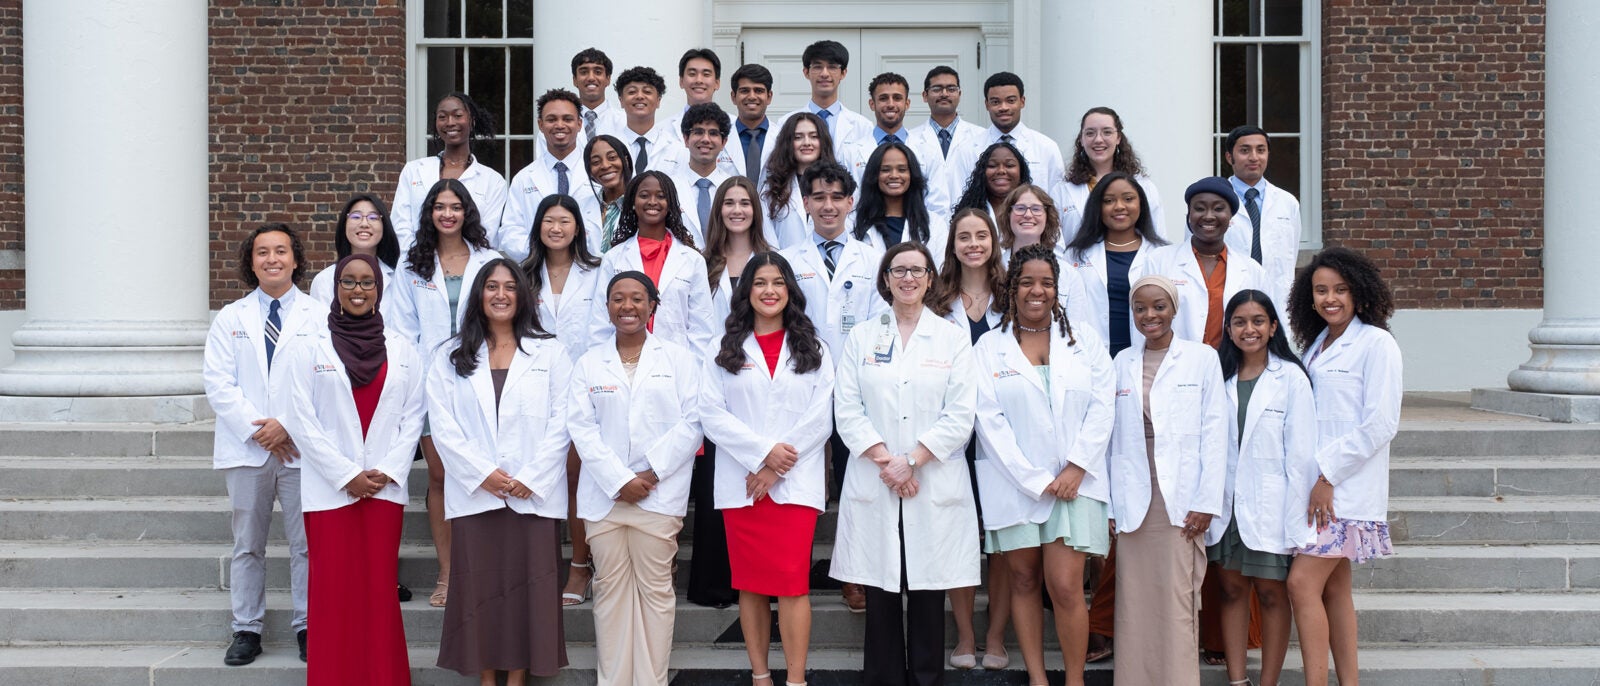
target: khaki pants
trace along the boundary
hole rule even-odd
[[[676,597],[672,577],[672,563],[678,549],[677,536],[682,527],[682,518],[649,512],[633,504],[618,502],[603,521],[587,521],[587,536],[594,565],[594,616],[597,650],[597,681],[599,686],[666,686],[673,635]]]

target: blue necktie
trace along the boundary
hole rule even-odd
[[[648,167],[649,159],[648,150],[649,140],[644,136],[640,136],[635,139],[638,146],[638,153],[635,159],[635,174],[645,171]]]
[[[570,195],[569,190],[569,186],[568,167],[562,162],[559,161],[552,165],[558,176],[558,193],[561,195]]]
[[[828,240],[821,244],[825,265],[831,280],[835,273],[838,250],[842,247],[842,243],[832,240]]]
[[[272,361],[278,342],[281,329],[281,321],[279,316],[280,306],[280,301],[274,298],[270,305],[265,327],[266,341],[265,345],[268,365],[270,371]]]
[[[881,140],[879,145],[892,143],[897,144],[902,142],[899,136],[895,134],[888,134]]]
[[[745,166],[745,176],[753,181],[757,181],[760,175],[762,140],[766,131],[764,127],[750,129],[748,128],[740,132],[741,140],[743,147]]]
[[[831,133],[831,118],[834,114],[825,108],[817,112],[817,116],[821,118],[826,124],[829,124],[830,131]]]
[[[703,235],[707,230],[712,201],[710,191],[712,184],[709,179],[701,178],[694,183],[698,190],[697,197],[697,212],[700,224],[699,225]]]
[[[1245,194],[1245,204],[1252,226],[1252,241],[1250,253],[1252,259],[1260,264],[1262,260],[1260,220],[1261,211],[1257,199],[1260,194],[1256,188],[1248,188]]]
[[[937,133],[938,139],[940,143],[943,156],[947,157],[952,138],[952,134],[950,130],[946,129],[940,129]]]

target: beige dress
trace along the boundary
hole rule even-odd
[[[1149,396],[1152,383],[1167,350],[1146,350],[1143,362],[1144,428],[1151,475],[1151,502],[1140,529],[1118,535],[1116,578],[1115,615],[1116,647],[1113,678],[1116,686],[1196,686],[1200,685],[1198,630],[1199,594],[1207,563],[1203,537],[1185,541],[1181,527],[1170,525],[1162,493],[1155,475],[1154,432],[1149,413]]]

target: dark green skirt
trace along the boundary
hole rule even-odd
[[[1207,547],[1207,560],[1231,571],[1238,572],[1247,577],[1286,581],[1292,556],[1258,551],[1248,548],[1241,539],[1236,516],[1231,519],[1222,539],[1217,544]]]

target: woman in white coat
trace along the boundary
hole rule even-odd
[[[975,413],[976,376],[968,333],[927,310],[925,299],[932,284],[932,257],[921,243],[905,242],[887,249],[879,270],[876,289],[892,310],[852,329],[841,353],[835,397],[836,425],[852,456],[847,466],[831,573],[835,579],[867,586],[864,683],[935,685],[943,680],[943,590],[978,585],[980,575],[977,521],[968,467],[961,453],[971,435]],[[909,596],[909,607],[902,613],[902,594]]]
[[[731,308],[732,295],[739,285],[738,280],[746,264],[754,255],[779,249],[766,240],[763,214],[759,205],[759,193],[755,184],[744,176],[731,176],[720,185],[713,200],[713,212],[706,231],[705,261],[714,310],[712,322],[714,331],[724,331]]]
[[[1119,685],[1162,684],[1176,686],[1196,686],[1201,682],[1197,662],[1199,594],[1206,568],[1205,545],[1219,541],[1223,530],[1210,524],[1223,510],[1229,431],[1226,396],[1216,352],[1200,343],[1176,338],[1170,326],[1178,308],[1176,288],[1165,276],[1148,275],[1133,283],[1133,316],[1143,339],[1115,357],[1116,419],[1111,441],[1109,470],[1119,554],[1115,600],[1115,679]]]
[[[1230,443],[1223,516],[1224,537],[1206,552],[1221,586],[1221,635],[1231,684],[1249,684],[1246,662],[1252,591],[1259,604],[1261,616],[1261,686],[1277,686],[1288,645],[1292,612],[1285,583],[1290,573],[1291,552],[1313,541],[1303,520],[1304,498],[1295,497],[1289,485],[1314,481],[1316,442],[1316,415],[1311,386],[1302,364],[1289,345],[1285,329],[1269,296],[1260,290],[1247,289],[1230,299],[1226,311],[1228,333],[1218,354],[1236,424],[1236,440]]]
[[[648,276],[659,294],[660,305],[646,327],[652,335],[691,350],[709,350],[713,343],[712,307],[705,260],[681,219],[682,215],[674,184],[665,172],[650,170],[633,179],[623,200],[622,214],[614,237],[617,242],[602,258],[600,283],[607,283],[618,273],[637,270]],[[613,326],[605,312],[597,308],[592,319],[590,339],[597,342],[612,338]]]
[[[1014,623],[1031,684],[1046,684],[1041,589],[1049,587],[1068,686],[1082,686],[1088,637],[1087,609],[1082,592],[1086,557],[1109,553],[1108,515],[1109,483],[1105,459],[1113,422],[1113,375],[1111,359],[1091,328],[1074,328],[1056,292],[1060,270],[1051,247],[1037,243],[1015,252],[1008,274],[1001,327],[984,335],[974,349],[980,373],[977,421],[979,494],[984,506],[985,551],[1006,553]]]
[[[586,226],[591,254],[603,255],[615,244],[614,234],[621,215],[622,201],[634,173],[631,153],[621,141],[609,135],[599,134],[587,142],[584,149],[585,171],[589,180],[588,188],[577,191],[577,197]]]
[[[420,218],[415,242],[408,251],[406,269],[398,275],[401,282],[395,288],[396,301],[391,324],[410,340],[424,359],[431,359],[449,338],[456,335],[464,319],[463,286],[472,284],[483,267],[498,255],[490,249],[484,224],[470,194],[459,180],[444,178],[436,183],[423,202],[427,209]],[[426,501],[431,532],[441,569],[429,603],[436,608],[446,605],[450,570],[450,528],[445,518],[443,465],[433,443],[429,424],[425,421],[420,446],[427,463],[429,480]]]
[[[307,684],[321,686],[410,684],[406,639],[399,606],[386,584],[397,575],[403,511],[409,497],[406,486],[425,409],[425,368],[411,343],[385,327],[379,309],[386,284],[378,258],[358,253],[344,258],[333,268],[338,297],[327,317],[327,328],[313,342],[291,349],[287,364],[290,400],[287,424],[306,466],[301,473],[301,503],[311,562],[309,610],[319,616],[319,633],[308,636]]]
[[[571,364],[564,347],[540,327],[530,290],[517,262],[499,257],[480,271],[467,294],[462,330],[430,362],[428,397],[435,442],[447,472],[445,504],[452,531],[452,600],[446,609],[438,665],[465,675],[479,674],[481,684],[494,685],[497,671],[506,671],[508,686],[522,686],[529,676],[553,676],[566,664],[559,589],[560,523],[567,511],[564,469],[568,438],[563,422]]]
[[[1176,236],[1169,235],[1165,225],[1161,201],[1154,181],[1148,176],[1125,134],[1120,116],[1110,107],[1093,107],[1080,118],[1080,133],[1074,143],[1074,150],[1064,178],[1049,180],[1051,194],[1061,206],[1064,224],[1069,227],[1078,227],[1083,219],[1095,213],[1098,205],[1089,196],[1112,173],[1121,173],[1134,179],[1146,191],[1148,198],[1147,208],[1157,235],[1169,242],[1176,242]]]
[[[936,267],[942,264],[949,231],[948,217],[935,209],[934,182],[925,176],[914,151],[904,143],[886,143],[873,151],[866,164],[860,188],[860,200],[856,207],[853,234],[856,239],[867,243],[880,252],[904,240],[915,240],[928,246],[935,259]]]
[[[1308,686],[1325,686],[1330,648],[1339,683],[1354,683],[1357,677],[1357,619],[1351,595],[1351,566],[1394,553],[1387,523],[1389,447],[1398,430],[1402,395],[1402,363],[1400,351],[1386,324],[1395,310],[1391,291],[1371,261],[1349,249],[1331,248],[1318,253],[1294,281],[1289,306],[1291,328],[1306,353],[1306,365],[1314,388],[1318,421],[1317,473],[1314,480],[1292,485],[1293,494],[1310,493],[1305,509],[1307,526],[1315,526],[1313,544],[1300,548],[1288,580]]]
[[[600,259],[591,253],[578,203],[569,195],[549,195],[542,199],[535,211],[529,243],[529,256],[521,265],[537,305],[539,320],[566,350],[569,359],[574,361],[590,348],[589,336],[600,296],[598,292]],[[567,526],[572,546],[570,567],[562,594],[562,605],[577,605],[587,601],[592,572],[582,519],[576,516],[576,491],[580,464],[575,450],[568,450],[566,473],[569,500]]]
[[[803,686],[810,631],[809,579],[816,522],[826,503],[825,446],[832,432],[833,362],[805,312],[804,296],[786,259],[772,251],[750,257],[736,286],[728,328],[717,354],[707,361],[699,412],[707,439],[716,443],[715,504],[725,518],[733,587],[739,591],[740,621],[755,683],[773,682],[768,662],[772,597],[776,597],[788,686]]]
[[[394,196],[391,218],[402,251],[410,250],[421,230],[422,216],[428,212],[433,188],[441,179],[458,180],[469,193],[482,218],[483,225],[498,228],[509,188],[505,177],[476,159],[472,152],[473,142],[495,139],[495,122],[493,116],[465,93],[452,92],[439,99],[434,112],[434,137],[443,147],[438,154],[409,161],[402,169]]]
[[[777,136],[768,142],[773,148],[760,178],[761,201],[765,216],[765,232],[768,243],[778,249],[803,243],[811,232],[808,216],[803,204],[800,178],[806,169],[820,161],[848,165],[848,161],[836,159],[832,137],[828,127],[817,115],[807,112],[798,112],[785,118]]]
[[[363,193],[352,196],[335,218],[333,235],[337,261],[354,254],[363,254],[378,257],[379,271],[386,289],[378,301],[389,301],[389,307],[394,307],[393,292],[397,285],[396,270],[400,257],[399,243],[384,205],[375,195]],[[325,268],[314,277],[309,292],[312,297],[331,306],[336,301],[335,274],[337,263]]]
[[[1225,306],[1236,294],[1245,290],[1264,290],[1270,287],[1262,267],[1246,255],[1229,251],[1224,239],[1232,218],[1238,209],[1238,200],[1225,178],[1205,177],[1191,184],[1185,191],[1185,220],[1188,231],[1188,240],[1159,248],[1151,254],[1144,273],[1162,274],[1172,280],[1178,288],[1180,301],[1179,313],[1173,324],[1174,334],[1186,340],[1199,341],[1219,349],[1226,336]]]
[[[1061,221],[1054,202],[1044,188],[1031,184],[1023,184],[1007,195],[994,219],[999,241],[1002,268],[1009,267],[1011,254],[1023,248],[1037,243],[1050,247],[1061,265],[1065,250],[1061,229]],[[1092,318],[1093,312],[1082,277],[1075,269],[1063,269],[1057,284],[1060,301],[1070,320],[1086,322]]]
[[[672,568],[688,497],[691,465],[702,438],[697,410],[700,381],[699,359],[686,349],[648,332],[647,325],[660,298],[647,274],[628,270],[611,278],[604,292],[613,335],[578,360],[570,386],[568,429],[583,464],[579,486],[579,516],[584,517],[595,569],[594,604],[598,685],[603,686],[666,686],[676,604]]]
[[[1081,276],[1092,310],[1092,317],[1086,324],[1093,327],[1107,345],[1110,355],[1114,357],[1134,342],[1136,328],[1130,317],[1131,307],[1129,300],[1132,283],[1149,271],[1148,264],[1154,249],[1168,244],[1156,231],[1150,216],[1146,190],[1132,177],[1120,172],[1113,172],[1100,180],[1088,197],[1088,206],[1099,209],[1086,215],[1065,247],[1063,269],[1072,268]]]

